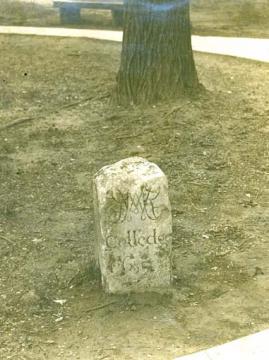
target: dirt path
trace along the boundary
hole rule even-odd
[[[192,40],[193,50],[195,51],[232,56],[265,62],[269,62],[269,39],[236,38],[215,37],[209,36],[192,36]],[[81,29],[56,28],[9,26],[0,26],[0,33],[5,34],[16,34],[31,35],[48,36],[71,37],[91,38],[95,39],[122,42],[122,31],[93,30]]]

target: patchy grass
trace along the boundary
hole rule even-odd
[[[0,305],[0,358],[64,360],[69,359],[146,359],[149,355],[155,359],[171,358],[260,330],[268,326],[268,244],[268,193],[269,153],[268,145],[269,81],[267,64],[213,55],[195,54],[199,77],[207,91],[197,98],[182,98],[172,103],[163,103],[148,107],[116,107],[109,103],[120,58],[120,44],[83,39],[59,39],[1,35],[0,40],[0,128]],[[157,163],[167,175],[173,212],[173,268],[174,284],[171,293],[122,296],[109,296],[101,291],[98,273],[94,268],[94,244],[95,240],[91,183],[94,173],[103,166],[136,154]],[[24,121],[10,127],[6,126],[23,117]],[[55,304],[56,299],[68,300],[64,305]],[[102,309],[94,311],[97,306],[114,302]]]
[[[42,26],[46,26],[55,25],[58,23],[57,14],[56,10],[46,6],[41,5],[31,2],[24,2],[16,0],[1,0],[0,5],[0,25],[7,25]]]
[[[232,0],[215,0],[207,1],[193,0],[191,3],[191,16],[194,34],[227,36],[258,37],[269,37],[269,33],[267,25],[267,21],[269,14],[269,6],[268,2],[261,0],[252,1],[248,0],[240,0],[236,1]]]

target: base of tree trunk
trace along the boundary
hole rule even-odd
[[[124,30],[120,67],[117,77],[116,98],[118,103],[123,104],[153,103],[157,101],[175,98],[184,94],[195,92],[199,89],[199,83],[192,53],[189,11],[189,2],[186,0],[176,0],[169,2],[162,0],[128,0],[125,5]]]

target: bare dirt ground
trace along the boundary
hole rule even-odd
[[[268,175],[269,171],[268,126],[269,103],[268,98],[268,65],[260,63],[210,55],[195,55],[199,76],[207,91],[199,97],[145,108],[118,108],[110,104],[109,98],[119,63],[120,44],[81,39],[55,39],[1,35],[1,153],[1,201],[0,216],[1,260],[0,307],[1,335],[0,357],[7,359],[164,359],[233,339],[268,327]],[[132,155],[142,156],[159,164],[169,178],[174,223],[174,287],[170,294],[137,296],[108,296],[102,292],[97,274],[92,267],[94,236],[91,181],[94,173],[102,166]],[[8,128],[3,128],[18,120],[23,121]],[[67,300],[63,305],[54,300]]]
[[[142,107],[121,108],[112,104],[110,98],[119,64],[120,44],[83,39],[59,39],[1,35],[0,40],[0,270],[0,359],[37,360],[168,359],[237,338],[267,328],[269,324],[268,210],[269,142],[269,65],[257,62],[205,54],[196,54],[195,58],[200,80],[207,91],[194,98],[182,98],[175,102]],[[93,267],[94,226],[91,182],[95,172],[105,165],[133,155],[145,157],[161,167],[169,179],[173,216],[173,288],[168,293],[121,296],[108,296],[101,290],[98,272]]]

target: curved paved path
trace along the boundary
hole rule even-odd
[[[240,360],[268,360],[269,358],[268,341],[269,343],[269,329],[267,329],[258,333],[241,338],[228,343],[193,354],[177,358],[174,360],[233,360],[231,359]]]
[[[192,40],[193,50],[196,51],[210,53],[233,56],[266,62],[269,62],[269,39],[239,38],[216,37],[210,36],[192,36]],[[0,34],[16,34],[29,35],[50,36],[73,37],[83,37],[103,40],[107,40],[121,42],[122,40],[122,31],[93,30],[83,29],[57,28],[29,27],[17,26],[0,26]]]

